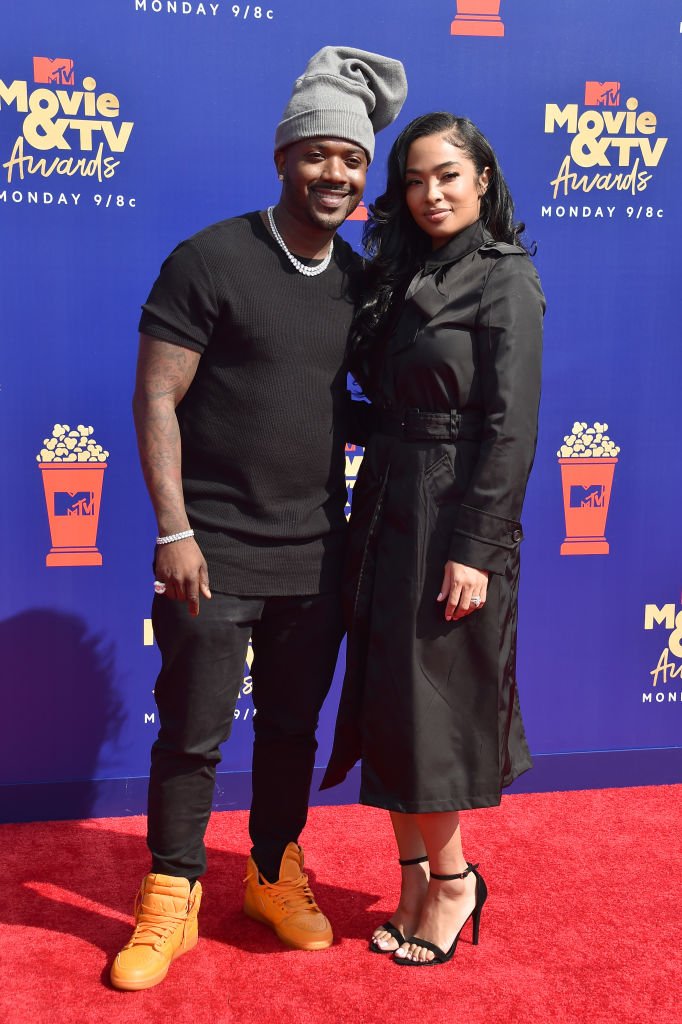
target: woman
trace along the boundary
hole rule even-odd
[[[476,944],[481,910],[487,894],[482,877],[463,855],[458,811],[500,804],[501,790],[531,766],[517,697],[515,669],[521,507],[536,445],[544,300],[537,274],[519,238],[511,197],[490,144],[469,120],[437,112],[415,119],[400,135],[390,153],[386,192],[375,203],[364,241],[371,256],[371,292],[356,318],[352,368],[374,404],[376,427],[369,440],[354,491],[349,561],[349,634],[346,676],[332,755],[322,788],[339,783],[358,758],[362,758],[361,802],[390,810],[402,869],[401,902],[391,919],[373,933],[369,947],[408,967],[434,965],[452,958],[462,926],[472,917]]]

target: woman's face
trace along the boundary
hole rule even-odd
[[[406,203],[415,222],[432,240],[432,246],[435,250],[479,218],[481,198],[485,192],[489,181],[489,167],[479,175],[473,162],[461,148],[447,141],[443,135],[437,134],[415,140],[409,147],[405,177],[405,191]]]

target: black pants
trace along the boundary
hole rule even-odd
[[[155,690],[161,728],[152,749],[148,807],[148,840],[154,872],[195,879],[207,869],[204,837],[211,809],[220,746],[229,736],[241,685],[249,637],[253,647],[252,679],[254,708],[253,795],[249,824],[254,859],[267,879],[276,881],[283,852],[288,842],[296,842],[306,822],[316,743],[315,734],[320,710],[331,683],[343,630],[339,595],[249,598],[214,593],[212,600],[202,600],[199,617],[189,616],[186,604],[156,596],[152,613],[154,632],[163,658]]]

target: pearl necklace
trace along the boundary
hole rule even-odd
[[[328,253],[324,259],[319,265],[312,267],[303,263],[295,256],[290,252],[276,226],[273,214],[274,207],[270,205],[267,209],[267,214],[269,223],[273,236],[295,269],[304,276],[313,277],[323,273],[329,265],[333,254],[333,239],[331,240]]]

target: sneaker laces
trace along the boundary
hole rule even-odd
[[[303,911],[320,911],[309,884],[307,874],[301,873],[296,879],[281,879],[275,883],[271,883],[259,873],[259,882],[268,892],[269,897],[278,905],[292,913]],[[248,875],[245,881],[250,880]]]
[[[187,919],[187,910],[181,914],[165,913],[161,914],[145,909],[141,899],[140,892],[135,898],[134,911],[136,926],[130,939],[124,948],[128,949],[136,945],[149,945],[156,949],[171,937],[178,924],[184,924]]]

